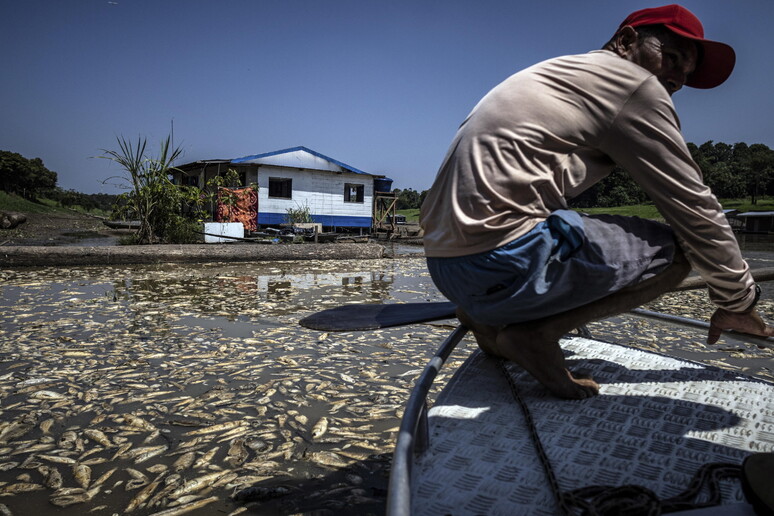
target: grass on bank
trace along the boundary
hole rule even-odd
[[[47,205],[33,202],[16,195],[0,191],[0,210],[7,211],[11,211],[25,213],[50,213],[55,211],[59,211]]]
[[[10,194],[0,190],[0,210],[24,213],[69,213],[76,212],[93,216],[99,216],[106,217],[110,214],[100,209],[87,210],[78,205],[67,208],[60,206],[56,201],[49,199],[37,199],[37,202],[28,200],[14,194]]]
[[[87,214],[107,217],[109,213],[98,210],[87,211],[78,206],[68,209],[57,205],[55,201],[47,199],[41,199],[37,202],[32,202],[16,195],[0,191],[0,210],[7,211],[14,211],[24,213],[69,213],[76,211]],[[649,204],[602,208],[587,208],[579,211],[591,214],[605,213],[640,217],[657,220],[663,220],[654,205]],[[774,198],[761,198],[755,206],[747,199],[721,199],[720,201],[724,209],[735,209],[741,212],[752,211],[774,211]],[[397,214],[405,215],[408,222],[418,222],[420,209],[397,210]]]
[[[590,214],[609,214],[629,216],[635,216],[648,219],[663,221],[663,218],[656,208],[653,204],[640,204],[627,206],[613,207],[587,208],[576,210]],[[735,209],[741,212],[754,211],[774,211],[774,198],[759,198],[757,204],[752,204],[749,199],[721,199],[720,202],[724,209]],[[397,210],[397,214],[401,214],[406,216],[408,222],[418,222],[419,214],[419,209],[405,209],[403,210]]]
[[[654,205],[635,205],[628,206],[605,208],[586,208],[578,211],[591,214],[598,214],[603,213],[623,215],[634,216],[650,219],[663,220]],[[405,209],[396,211],[397,214],[405,215],[407,222],[418,222],[420,209]]]

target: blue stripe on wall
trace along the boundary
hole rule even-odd
[[[347,227],[354,227],[371,228],[371,217],[365,217],[342,216],[322,215],[312,215],[313,222],[322,224],[324,226]],[[257,219],[258,225],[279,225],[287,222],[286,214],[280,213],[259,212]]]

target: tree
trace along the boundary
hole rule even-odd
[[[27,199],[34,200],[49,193],[56,187],[57,179],[57,174],[47,169],[40,158],[26,159],[20,154],[8,151],[0,151],[0,189],[10,193],[15,193]]]
[[[429,192],[428,190],[424,190],[420,193],[419,200],[419,205],[421,208],[421,206],[424,202]]]
[[[571,206],[578,208],[603,207],[611,207],[642,203],[647,200],[647,196],[633,179],[620,167],[616,167],[609,176],[585,191],[570,202]]]
[[[398,198],[396,205],[397,210],[410,209],[418,209],[420,206],[420,194],[414,190],[410,188],[405,190],[395,189],[393,192],[397,194]]]
[[[750,201],[754,204],[758,204],[758,197],[766,194],[766,187],[771,180],[774,169],[774,151],[761,143],[754,143],[749,147],[743,163],[746,174],[747,192],[750,196]]]
[[[192,239],[193,222],[185,219],[181,214],[184,196],[183,191],[172,183],[170,179],[172,164],[181,154],[181,148],[170,149],[170,136],[161,143],[159,157],[148,157],[146,153],[147,140],[139,137],[135,146],[122,137],[118,138],[119,150],[102,150],[107,155],[101,156],[119,164],[126,171],[127,176],[122,178],[128,185],[130,191],[120,195],[116,208],[117,215],[139,219],[140,226],[135,236],[138,243],[144,244],[159,242],[185,241]]]

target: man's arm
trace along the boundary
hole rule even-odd
[[[671,103],[666,94],[653,84],[643,84],[643,88],[634,95],[623,109],[610,131],[603,150],[628,171],[652,199],[676,234],[690,261],[708,283],[711,299],[720,307],[711,318],[711,328],[707,339],[710,344],[715,343],[723,330],[733,330],[763,336],[774,336],[774,328],[767,326],[754,308],[757,299],[755,286],[747,264],[742,258],[735,238],[718,202],[703,183],[700,172],[691,158],[683,139]]]

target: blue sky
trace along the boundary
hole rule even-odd
[[[302,145],[365,171],[394,178],[394,188],[428,189],[459,123],[489,89],[516,71],[543,59],[600,48],[630,11],[662,3],[621,0],[500,1],[236,0],[0,0],[0,149],[42,159],[48,168],[58,173],[60,187],[88,193],[120,193],[120,189],[102,182],[122,171],[108,160],[94,159],[104,149],[117,149],[116,137],[147,137],[153,153],[174,124],[174,142],[185,150],[181,163],[200,159],[233,158]],[[725,84],[713,90],[685,89],[674,96],[686,140],[700,144],[706,141],[761,143],[774,147],[774,67],[772,63],[774,4],[772,0],[685,0],[682,4],[701,17],[707,37],[731,44],[737,51],[737,70]]]

